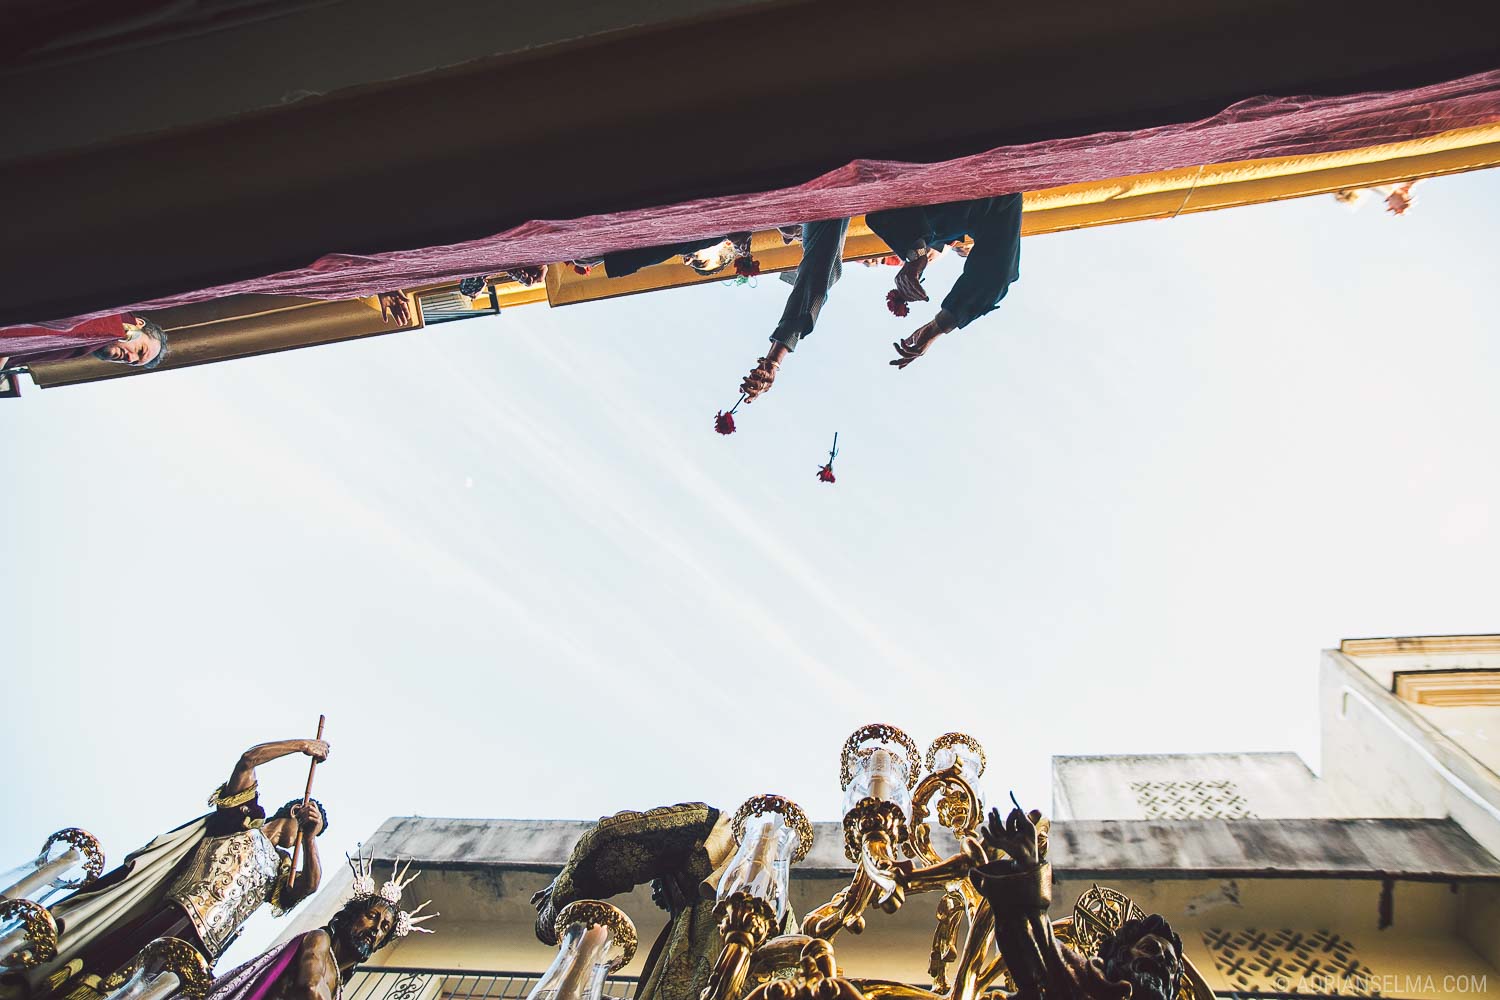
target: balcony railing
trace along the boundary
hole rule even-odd
[[[525,1000],[541,974],[534,972],[443,970],[387,966],[378,966],[358,970],[343,991],[343,1000]],[[633,977],[611,977],[606,983],[605,994],[614,1000],[626,1000],[634,994],[638,980]]]

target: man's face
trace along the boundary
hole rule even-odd
[[[1148,934],[1136,942],[1125,954],[1114,956],[1112,978],[1126,979],[1134,988],[1131,996],[1145,1000],[1173,1000],[1172,993],[1181,973],[1180,960],[1170,940],[1156,934]]]
[[[142,366],[149,363],[156,358],[160,351],[160,344],[154,337],[144,334],[140,328],[127,325],[125,337],[93,353],[94,357],[100,360],[134,366]]]
[[[396,919],[396,907],[383,900],[374,900],[343,928],[343,935],[361,961],[367,960],[391,931]]]

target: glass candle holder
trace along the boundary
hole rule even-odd
[[[609,974],[626,965],[635,954],[636,938],[634,926],[624,912],[610,904],[596,900],[581,900],[568,905],[559,913],[555,924],[559,941],[558,953],[528,996],[528,1000],[602,1000],[604,984]]]
[[[986,766],[986,757],[981,744],[971,736],[957,732],[944,734],[933,741],[926,754],[926,769],[930,773],[951,768],[958,768],[962,777],[971,782],[982,776]]]
[[[190,998],[201,998],[208,992],[212,978],[207,962],[197,950],[181,939],[167,937],[152,941],[122,970],[103,984],[104,1000],[166,1000],[179,992]]]
[[[0,971],[15,971],[35,967],[56,957],[58,940],[58,928],[49,911],[29,899],[7,899],[0,902]]]
[[[104,855],[97,839],[82,829],[67,828],[51,835],[33,860],[0,875],[0,899],[26,899],[45,905],[97,879],[104,867]]]
[[[796,803],[777,795],[761,795],[746,801],[737,812],[732,825],[738,848],[719,885],[717,898],[724,901],[737,892],[764,900],[770,907],[779,923],[789,910],[789,870],[792,863],[805,858],[813,843],[812,826]]]
[[[846,814],[865,798],[896,804],[905,815],[910,813],[911,791],[920,775],[920,762],[915,745],[903,731],[884,724],[872,724],[857,730],[846,742],[841,759],[841,783],[844,793],[844,810]]]

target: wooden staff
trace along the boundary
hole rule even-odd
[[[309,804],[312,785],[318,761],[315,757],[310,764],[302,805],[304,809]],[[299,834],[294,846],[291,865],[292,877],[295,877],[300,852],[301,832],[299,827]],[[325,716],[320,713],[315,740],[321,740],[323,736],[325,723]]]

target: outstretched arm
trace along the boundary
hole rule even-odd
[[[292,739],[260,744],[245,751],[238,760],[224,789],[225,797],[245,792],[255,783],[255,769],[264,763],[296,753],[302,753],[321,762],[329,756],[330,746],[325,740]]]
[[[803,255],[779,323],[771,335],[772,347],[743,382],[740,390],[749,403],[771,388],[780,364],[805,336],[811,333],[831,289],[841,276],[842,257],[848,229],[848,219],[834,219],[806,224],[803,228]]]
[[[333,1000],[338,992],[339,971],[332,949],[329,934],[320,928],[305,935],[298,947],[299,951],[291,971],[293,981],[285,995],[286,1000]]]

